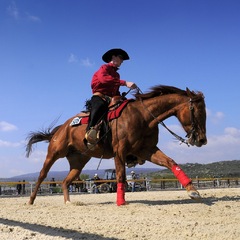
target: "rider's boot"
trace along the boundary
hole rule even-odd
[[[96,146],[100,139],[100,127],[102,123],[102,121],[100,121],[100,123],[96,125],[95,126],[90,128],[86,133],[85,136],[86,141],[87,139],[87,145],[90,150],[94,150]]]
[[[98,142],[99,138],[99,132],[97,128],[93,127],[92,127],[86,132],[85,137],[85,138],[87,141],[88,142],[91,144],[96,144]]]

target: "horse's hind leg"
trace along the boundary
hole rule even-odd
[[[39,175],[38,180],[35,187],[33,192],[32,193],[30,197],[29,204],[33,204],[37,194],[39,188],[44,179],[46,178],[48,173],[50,169],[54,163],[58,158],[55,157],[55,158],[50,154],[48,152],[48,154],[41,170]]]
[[[175,176],[179,181],[186,189],[190,198],[197,200],[201,199],[201,196],[193,185],[192,182],[176,162],[172,159],[167,156],[161,151],[156,147],[154,150],[155,151],[144,151],[141,156],[145,156],[142,158],[147,159],[153,163],[158,164],[156,165],[164,166],[170,170],[172,171]]]
[[[64,196],[64,203],[69,203],[70,201],[70,199],[68,189],[69,185],[79,176],[83,168],[90,159],[90,157],[85,156],[78,152],[72,152],[67,155],[67,158],[69,162],[70,166],[70,170],[67,176],[64,180],[62,184],[62,188]]]

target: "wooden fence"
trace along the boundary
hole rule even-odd
[[[183,188],[177,179],[148,179],[144,178],[146,179],[127,180],[128,184],[130,184],[133,182],[137,182],[135,183],[144,187],[135,190],[138,191],[143,189],[147,191],[174,189],[179,189]],[[240,178],[234,178],[226,177],[224,178],[196,178],[192,179],[193,184],[199,189],[206,188],[218,188],[235,187],[239,187]],[[20,195],[30,195],[32,191],[35,186],[35,182],[28,182],[23,181],[21,182],[0,182],[0,196],[11,195],[18,195],[17,186],[19,183],[21,186],[21,190]],[[108,182],[116,182],[116,180],[100,180],[96,181],[90,180],[83,181],[74,181],[70,188],[69,187],[70,192],[86,192],[91,193],[93,185],[97,183],[102,184]],[[38,194],[45,194],[62,193],[61,186],[62,181],[44,181],[41,185]]]

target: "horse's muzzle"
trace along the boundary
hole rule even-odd
[[[194,138],[196,137],[192,136],[188,139],[188,143],[193,146],[202,147],[202,146],[207,144],[207,139],[204,135],[204,137],[200,137]]]

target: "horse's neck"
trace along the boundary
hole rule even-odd
[[[163,96],[145,100],[142,103],[144,109],[145,107],[145,116],[147,120],[148,118],[149,125],[152,127],[156,126],[158,123],[172,116],[176,116],[177,111],[178,111],[182,104],[186,102],[183,96],[179,96],[175,94],[173,95],[165,95]]]

